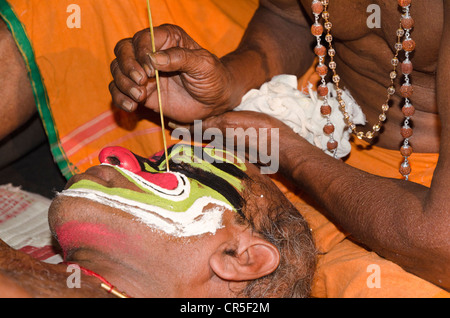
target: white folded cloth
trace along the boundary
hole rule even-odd
[[[327,148],[327,143],[330,137],[324,133],[323,128],[328,121],[320,112],[320,107],[323,103],[318,97],[316,92],[312,90],[312,85],[309,85],[308,90],[309,94],[305,94],[297,89],[298,83],[296,75],[277,75],[270,81],[262,85],[260,89],[253,89],[246,93],[241,103],[234,111],[253,111],[265,113],[280,120],[309,142],[318,147],[328,154],[333,155]],[[333,84],[329,83],[328,103],[332,109],[330,119],[335,128],[333,137],[338,143],[336,157],[340,158],[344,157],[350,153],[351,149],[349,140],[351,131],[346,125],[336,97],[336,91]],[[351,120],[354,124],[363,124],[366,122],[365,117],[360,108],[347,90],[343,90],[342,97],[346,104],[346,108]]]

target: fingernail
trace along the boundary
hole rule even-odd
[[[164,52],[158,52],[154,53],[150,53],[149,56],[153,63],[157,65],[165,65],[169,64],[170,60],[169,55]]]
[[[136,84],[140,84],[140,82],[142,79],[142,75],[138,72],[134,70],[130,74],[130,76]]]
[[[141,91],[134,87],[130,89],[130,93],[137,102],[140,98],[142,94],[142,92]]]
[[[144,69],[144,70],[149,78],[150,77],[152,76],[152,72],[150,67],[146,64],[145,63],[143,67]]]
[[[122,104],[123,108],[128,111],[131,111],[133,107],[133,104],[129,101],[124,101]]]

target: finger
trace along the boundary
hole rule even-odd
[[[210,70],[215,67],[213,65],[217,62],[215,57],[207,51],[203,49],[192,50],[179,47],[174,47],[166,50],[154,53],[150,53],[148,57],[150,59],[152,66],[160,71],[167,72],[183,72],[192,75],[198,74]]]
[[[139,86],[128,77],[122,73],[122,72],[117,59],[111,63],[111,71],[114,81],[116,88],[126,95],[133,99],[136,102],[142,102],[146,98],[145,89]]]
[[[170,48],[179,47],[190,49],[199,49],[200,47],[183,29],[175,25],[165,24],[158,27],[154,28],[155,51],[165,50]],[[137,60],[147,73],[148,76],[154,76],[154,68],[149,59],[149,55],[153,53],[151,34],[149,29],[145,29],[135,34],[132,40]]]
[[[211,116],[205,119],[198,121],[194,121],[194,123],[189,125],[178,123],[171,122],[172,127],[176,127],[184,128],[189,130],[191,134],[195,134],[199,130],[204,131],[208,129],[217,129],[220,131],[224,132],[226,128],[226,122],[224,126],[224,115],[219,115],[221,116]]]
[[[126,111],[131,112],[135,111],[138,107],[138,103],[133,100],[126,95],[121,92],[116,86],[114,81],[112,81],[109,86],[110,93],[112,97],[113,104],[117,107]]]
[[[136,59],[135,52],[132,41],[132,39],[123,39],[117,43],[114,49],[114,52],[117,58],[118,65],[120,69],[123,74],[131,79],[138,85],[143,85],[145,82],[146,72],[138,62]]]
[[[145,71],[148,77],[154,77],[154,72],[153,68],[148,61],[148,54],[152,52],[152,43],[149,29],[144,30],[140,31],[135,34],[132,40],[133,49],[135,53],[136,60],[139,64]]]

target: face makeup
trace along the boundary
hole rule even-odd
[[[114,168],[126,179],[137,187],[140,191],[121,188],[108,187],[87,179],[82,179],[58,195],[83,198],[121,210],[131,215],[138,221],[153,229],[159,230],[176,237],[187,237],[209,233],[213,234],[222,227],[222,215],[227,210],[239,212],[242,204],[242,198],[239,193],[242,188],[242,180],[246,177],[245,170],[245,164],[226,161],[217,164],[219,158],[209,149],[205,151],[202,147],[202,159],[195,155],[199,151],[194,147],[184,146],[182,151],[171,146],[168,160],[163,155],[145,159],[135,155],[125,148],[117,147],[111,147],[103,149],[99,157],[103,165],[108,165]],[[171,172],[165,172],[164,168],[165,164],[170,164]],[[209,160],[205,161],[205,155]]]

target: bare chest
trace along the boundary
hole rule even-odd
[[[333,36],[339,75],[341,76],[341,82],[352,94],[365,113],[370,123],[377,122],[380,106],[386,97],[386,90],[389,85],[389,75],[392,70],[391,60],[394,55],[395,50],[394,46],[397,40],[396,32],[399,28],[402,11],[395,0],[329,0],[328,10],[332,24],[331,32]],[[411,76],[414,93],[411,99],[417,111],[415,117],[415,131],[429,141],[423,143],[418,139],[416,143],[420,150],[425,152],[438,150],[439,133],[438,129],[439,121],[436,100],[436,72],[439,67],[438,63],[440,47],[443,33],[444,17],[443,9],[444,5],[442,0],[412,0],[411,9],[411,15],[414,19],[414,27],[411,32],[411,37],[416,41],[416,47],[411,56],[414,70]],[[385,131],[392,131],[395,137],[386,141],[385,134],[379,140],[380,145],[390,148],[396,148],[401,138],[396,132],[401,125],[404,117],[401,111],[401,96],[398,92],[400,81],[398,78],[395,84],[397,91],[393,98],[388,120],[385,126]],[[311,0],[302,0],[301,2],[312,21]],[[430,140],[435,140],[434,145],[430,146]],[[401,62],[404,56],[399,56]]]
[[[396,41],[396,31],[399,27],[402,12],[396,0],[330,0],[328,10],[332,24],[332,34],[335,39],[343,43],[358,54],[365,55],[367,59],[378,61],[377,57],[384,57],[384,53],[390,55],[394,50],[394,45]],[[437,65],[438,55],[443,29],[444,16],[443,11],[443,0],[413,0],[411,6],[411,14],[414,18],[414,28],[411,35],[417,43],[416,50],[414,54],[415,66],[417,70],[429,73],[435,72]],[[305,10],[312,20],[311,5],[311,0],[300,0]],[[374,38],[378,38],[378,41],[369,41]],[[382,47],[381,42],[384,42]]]

